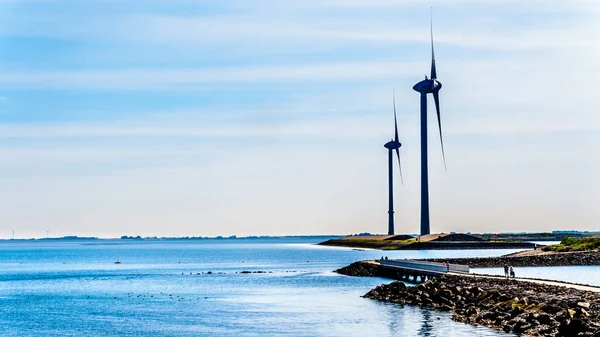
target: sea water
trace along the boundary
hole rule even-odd
[[[382,303],[360,297],[376,286],[391,281],[379,278],[342,276],[331,271],[358,260],[381,258],[409,258],[491,256],[511,253],[515,250],[393,251],[359,250],[313,245],[323,238],[282,238],[276,239],[171,240],[165,241],[106,240],[85,242],[37,241],[0,241],[0,336],[444,336],[513,336],[489,328],[466,325],[452,321],[449,313],[406,306]]]

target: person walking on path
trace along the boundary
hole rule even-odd
[[[515,273],[513,268],[511,265],[510,270],[510,276],[511,278],[515,278]]]
[[[510,277],[509,276],[509,269],[508,265],[505,265],[504,268],[504,273],[506,278]]]

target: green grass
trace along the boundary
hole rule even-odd
[[[417,242],[417,240],[415,239],[410,239],[408,240],[395,240],[387,241],[394,244],[396,244],[405,245]]]
[[[567,238],[562,240],[560,244],[543,247],[542,250],[547,251],[561,252],[582,251],[591,251],[600,249],[600,238]]]
[[[389,240],[375,239],[366,237],[364,238],[345,238],[338,240],[330,240],[330,242],[336,245],[352,247],[371,248],[375,249],[390,250],[396,250],[401,248],[405,246],[416,242],[416,239],[402,240]]]

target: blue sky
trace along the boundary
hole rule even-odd
[[[9,237],[14,229],[18,237],[54,235],[259,235],[386,232],[387,155],[383,145],[393,135],[392,88],[396,90],[405,184],[396,186],[396,219],[398,231],[413,233],[419,229],[419,181],[418,94],[411,89],[429,70],[429,6],[433,6],[438,76],[444,85],[441,96],[448,170],[444,172],[432,110],[430,114],[432,231],[529,231],[574,228],[586,230],[599,229],[600,184],[594,173],[600,171],[600,100],[596,83],[600,70],[600,3],[593,1],[448,0],[427,2],[412,0],[199,1],[119,0],[0,0],[0,203],[0,237]]]

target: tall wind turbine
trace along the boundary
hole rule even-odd
[[[401,179],[402,181],[402,174],[400,158],[399,149],[402,145],[399,141],[396,115],[395,98],[395,92],[394,94],[393,103],[394,111],[395,133],[394,139],[393,139],[385,144],[384,147],[388,149],[388,165],[389,187],[389,199],[388,222],[388,235],[395,235],[394,229],[393,190],[393,153],[395,149],[398,160],[399,170]]]
[[[430,234],[429,199],[428,186],[428,157],[427,134],[427,94],[432,94],[434,99],[436,109],[441,145],[442,153],[444,161],[444,166],[446,166],[443,142],[442,138],[441,121],[439,101],[439,91],[442,87],[442,83],[437,80],[437,76],[434,51],[432,25],[432,19],[430,24],[431,34],[431,50],[432,54],[431,73],[431,78],[427,78],[413,86],[414,90],[420,93],[420,127],[421,149],[421,235],[425,235]]]

